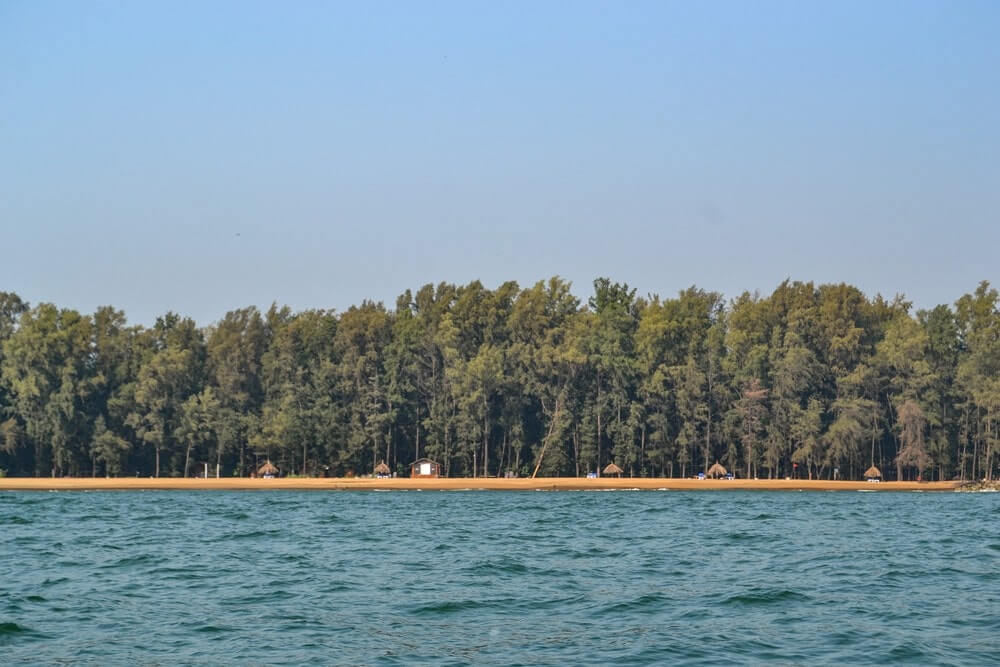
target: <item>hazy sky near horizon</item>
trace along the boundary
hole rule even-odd
[[[854,284],[870,294],[905,293],[919,308],[952,302],[984,279],[999,282],[1000,219],[1000,3],[991,1],[667,2],[57,2],[4,0],[0,10],[0,290],[89,312],[106,303],[124,309],[131,321],[147,324],[169,309],[209,324],[231,309],[253,304],[342,310],[368,297],[393,306],[398,293],[431,282],[530,283],[560,274],[583,299],[600,275],[667,297],[692,284],[733,296],[746,289],[769,292],[784,278]]]

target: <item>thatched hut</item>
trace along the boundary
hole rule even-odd
[[[870,468],[865,471],[864,476],[867,481],[881,481],[882,475],[881,471],[873,464]]]
[[[603,470],[602,474],[607,475],[612,475],[612,474],[620,476],[624,471],[614,463],[609,463]]]
[[[278,475],[279,469],[268,460],[265,464],[260,467],[258,471],[258,475],[263,477],[274,476]]]
[[[728,471],[718,461],[707,470],[706,476],[710,478],[716,478],[727,477]]]
[[[380,462],[374,469],[374,474],[377,476],[387,476],[391,474],[391,471],[388,465],[384,462]]]

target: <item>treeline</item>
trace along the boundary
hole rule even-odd
[[[554,277],[525,289],[510,281],[491,291],[480,284],[428,286],[399,296],[394,311],[367,301],[342,313],[272,306],[265,314],[252,307],[229,312],[213,326],[199,328],[192,320],[168,312],[150,328],[129,325],[123,312],[104,306],[91,316],[43,303],[32,308],[14,294],[0,292],[0,467],[7,475],[193,475],[217,464],[225,475],[247,475],[267,456],[286,473],[313,475],[369,474],[381,460],[404,475],[411,461],[424,456],[440,461],[448,475],[583,475],[614,462],[630,476],[689,476],[718,461],[740,476],[858,478],[874,462],[888,478],[991,478],[995,470],[1000,389],[1000,315],[997,292],[985,282],[953,304],[915,313],[904,299],[868,298],[855,287],[785,281],[768,298],[747,292],[727,303],[720,294],[691,287],[674,298],[640,297],[626,285],[599,278],[586,305],[571,294],[569,283]]]

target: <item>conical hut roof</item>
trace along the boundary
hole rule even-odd
[[[381,462],[375,467],[374,472],[377,474],[389,474],[390,470],[389,466],[385,462]]]
[[[728,473],[725,467],[720,464],[717,462],[711,466],[707,472],[707,477],[725,477]]]
[[[872,465],[870,468],[865,471],[864,476],[867,478],[878,478],[882,477],[882,473],[876,466]]]
[[[265,464],[260,467],[257,473],[261,475],[270,474],[277,474],[279,469],[275,466],[268,460]]]
[[[606,466],[603,470],[603,474],[620,474],[624,471],[614,463],[610,463],[610,464]]]

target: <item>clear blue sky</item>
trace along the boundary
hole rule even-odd
[[[343,309],[368,297],[393,305],[397,294],[429,282],[482,280],[489,288],[511,278],[525,286],[555,273],[571,281],[582,298],[600,274],[664,296],[693,284],[734,296],[746,288],[769,292],[782,278],[851,283],[871,294],[903,292],[921,308],[952,301],[984,279],[1000,283],[1000,4],[994,1],[628,2],[58,2],[3,0],[0,9],[0,289],[86,311],[111,303],[142,324],[171,308],[208,325],[230,309],[252,304]]]

